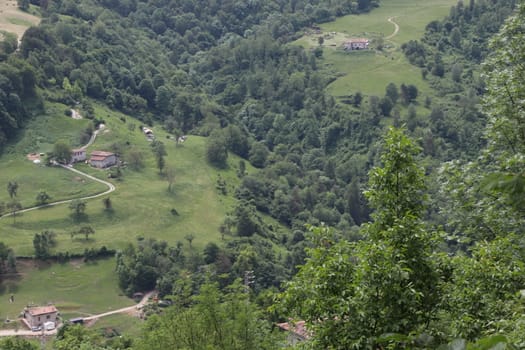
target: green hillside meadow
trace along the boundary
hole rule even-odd
[[[442,19],[457,1],[453,0],[395,0],[382,2],[380,7],[366,14],[345,16],[321,25],[321,34],[313,34],[302,36],[295,44],[312,48],[318,46],[318,36],[324,36],[323,50],[324,64],[340,77],[328,86],[328,91],[336,97],[345,96],[357,91],[367,94],[380,95],[384,93],[385,87],[388,83],[392,82],[398,85],[402,83],[416,85],[421,92],[428,94],[430,90],[426,82],[422,79],[420,69],[410,64],[400,49],[401,44],[421,37],[427,24],[433,20]],[[379,37],[384,39],[384,49],[380,51],[344,52],[341,47],[342,43],[349,38],[362,37],[370,39],[370,47],[374,48]],[[399,31],[394,35],[395,26],[387,20],[390,19],[399,25]]]
[[[15,218],[6,217],[0,218],[0,230],[3,242],[14,249],[17,255],[33,255],[32,239],[35,233],[50,229],[57,234],[56,252],[83,252],[85,248],[105,246],[116,250],[139,237],[162,239],[174,244],[189,234],[195,235],[193,246],[198,250],[208,242],[220,239],[218,228],[225,215],[232,207],[234,201],[231,195],[238,180],[235,174],[235,167],[239,160],[230,155],[228,170],[218,170],[208,165],[205,159],[205,137],[189,136],[183,144],[176,145],[174,140],[168,139],[160,127],[153,127],[158,140],[164,142],[167,152],[166,167],[175,169],[176,179],[172,192],[167,192],[168,182],[158,174],[149,142],[140,130],[138,121],[102,108],[96,108],[96,116],[104,120],[105,128],[88,151],[97,150],[108,150],[112,147],[121,147],[124,155],[128,148],[133,147],[142,151],[145,157],[145,167],[139,172],[124,168],[122,181],[113,181],[117,188],[110,196],[113,207],[111,212],[104,211],[102,198],[87,200],[87,220],[79,223],[72,218],[68,204],[27,212]],[[44,190],[55,200],[65,199],[103,192],[107,187],[60,168],[50,168],[35,164],[25,159],[25,153],[30,149],[35,152],[48,151],[50,142],[44,142],[41,147],[21,147],[29,142],[27,138],[34,138],[34,133],[47,133],[51,142],[53,132],[55,140],[80,131],[83,121],[72,121],[62,114],[44,116],[33,121],[17,147],[0,159],[3,164],[10,164],[0,175],[0,183],[5,188],[8,181],[17,181],[19,188],[17,196],[24,207],[33,206],[38,190]],[[81,225],[91,225],[96,232],[87,242],[80,237],[72,239],[70,233]],[[76,164],[76,168],[102,179],[107,179],[109,171],[93,169],[84,164]],[[226,180],[230,196],[220,195],[215,187],[219,176]],[[60,133],[44,126],[61,123]],[[5,190],[0,196],[0,200],[8,201],[8,194]],[[175,208],[179,215],[173,215],[170,210]]]

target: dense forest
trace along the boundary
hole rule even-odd
[[[137,118],[147,125],[160,124],[176,137],[185,134],[208,136],[206,159],[215,166],[224,167],[229,152],[240,156],[239,170],[249,161],[258,171],[249,175],[240,170],[241,185],[234,192],[239,204],[225,218],[220,232],[231,237],[223,244],[209,243],[202,252],[183,250],[181,242],[173,245],[143,237],[117,253],[118,286],[128,295],[154,288],[172,305],[163,312],[153,309],[140,339],[106,339],[84,328],[66,327],[60,331],[54,348],[126,349],[270,349],[283,347],[284,339],[271,324],[292,318],[306,320],[311,339],[302,346],[315,349],[452,348],[506,346],[525,347],[522,291],[524,287],[523,210],[524,101],[525,7],[512,0],[473,0],[453,6],[445,19],[429,23],[422,39],[403,44],[402,51],[436,93],[424,101],[428,115],[417,114],[418,86],[386,84],[384,96],[364,96],[360,91],[349,91],[346,99],[336,99],[324,90],[336,77],[322,69],[323,52],[287,44],[305,28],[342,16],[374,10],[381,2],[365,0],[214,1],[210,0],[88,1],[58,0],[38,2],[43,23],[26,31],[19,50],[7,41],[0,57],[0,151],[49,100],[82,107],[84,114],[96,120],[92,105],[100,102]],[[0,344],[10,349],[32,348],[22,340],[7,339]],[[288,230],[279,234],[262,219],[268,214]],[[8,250],[5,246],[1,266],[6,266]],[[285,247],[285,254],[275,252],[274,245]]]

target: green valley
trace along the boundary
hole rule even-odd
[[[0,7],[0,294],[0,349],[188,350],[351,349],[496,349],[525,347],[524,307],[525,269],[524,162],[525,156],[523,64],[525,3],[513,0],[269,0],[265,1],[207,0],[10,0]],[[19,41],[7,26],[20,29]]]

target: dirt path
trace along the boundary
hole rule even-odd
[[[54,335],[58,332],[56,328],[54,330],[46,331],[44,330],[35,332],[30,330],[25,329],[13,330],[0,330],[0,337],[19,336],[38,337],[43,335],[47,336]]]
[[[90,139],[87,144],[79,148],[84,150],[88,147],[92,145],[96,138],[96,135],[97,137],[99,131],[101,131],[101,129],[97,129],[99,130],[95,130],[91,136]]]
[[[87,317],[83,318],[84,322],[96,320],[100,318],[116,314],[134,312],[143,308],[147,303],[149,299],[156,291],[151,291],[147,293],[146,293],[142,299],[138,304],[131,306],[115,310],[100,314],[94,315]]]
[[[149,298],[157,291],[151,291],[146,293],[142,299],[138,304],[99,314],[83,318],[84,322],[92,321],[96,321],[100,318],[116,314],[122,313],[126,313],[135,312],[142,309],[148,302]],[[43,331],[34,332],[30,330],[24,329],[14,330],[0,330],[0,337],[17,336],[27,336],[38,337],[44,335],[46,336],[51,335],[56,335],[58,327],[53,330],[49,331],[41,330]]]
[[[59,166],[67,170],[74,172],[87,178],[100,183],[107,186],[109,188],[105,191],[94,195],[71,199],[58,201],[46,204],[35,206],[21,210],[16,212],[16,214],[24,213],[30,211],[43,208],[50,207],[66,203],[69,203],[75,200],[85,200],[97,198],[111,193],[117,189],[111,182],[105,181],[83,172],[73,168],[74,167],[59,164]],[[80,148],[84,149],[91,145],[94,141],[96,137],[99,130],[96,130],[93,134],[87,144]],[[0,219],[4,217],[12,216],[12,213],[7,213],[3,215],[0,215]]]
[[[102,180],[90,175],[68,166],[64,165],[58,165],[67,170],[71,171],[88,178],[92,180],[108,186],[108,190],[98,194],[77,198],[59,201],[37,206],[32,207],[17,211],[17,214],[23,213],[34,210],[43,208],[50,207],[66,203],[69,203],[75,200],[86,200],[91,199],[98,198],[105,195],[115,191],[116,187],[112,183]],[[13,215],[10,213],[0,216],[0,218],[7,217]]]
[[[72,118],[77,120],[82,119],[84,118],[74,109],[71,109],[71,116]]]
[[[393,24],[394,26],[394,32],[388,36],[385,37],[386,40],[393,38],[398,33],[400,28],[399,25],[393,20],[397,17],[390,17],[386,20],[389,22]]]

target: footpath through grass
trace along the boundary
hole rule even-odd
[[[235,174],[239,159],[230,155],[229,169],[219,170],[209,165],[205,159],[205,137],[189,136],[185,142],[179,145],[157,126],[153,127],[157,139],[164,143],[167,151],[166,168],[173,168],[176,174],[172,192],[168,192],[168,183],[164,175],[159,175],[149,141],[139,128],[140,122],[116,112],[96,106],[95,113],[96,117],[104,120],[105,128],[88,151],[98,150],[115,151],[125,155],[133,148],[143,153],[145,167],[138,171],[124,167],[122,180],[111,180],[116,186],[117,190],[111,194],[112,211],[105,211],[101,198],[87,201],[86,216],[81,220],[75,220],[67,204],[28,212],[17,217],[16,221],[9,217],[0,218],[0,240],[14,249],[17,255],[33,255],[32,239],[35,233],[50,230],[56,233],[57,245],[53,248],[54,252],[71,252],[82,253],[84,249],[105,246],[114,250],[136,241],[137,237],[154,238],[165,240],[172,245],[181,240],[188,248],[185,237],[190,234],[195,237],[192,243],[193,249],[201,249],[208,241],[217,241],[221,238],[218,229],[227,212],[231,210],[235,203],[232,192],[239,181]],[[35,120],[18,142],[6,155],[0,158],[0,164],[10,164],[0,175],[0,201],[8,201],[7,181],[16,180],[19,185],[19,199],[25,207],[33,203],[38,190],[45,190],[55,200],[92,194],[105,190],[103,185],[86,180],[78,179],[76,175],[63,169],[55,169],[36,166],[24,158],[28,150],[47,150],[57,139],[77,135],[85,125],[86,121],[67,119],[63,114],[65,106],[58,105],[53,108],[62,114]],[[109,170],[94,169],[84,164],[76,164],[75,168],[100,178],[107,179]],[[70,233],[86,225],[91,226],[96,232],[87,240],[79,236],[72,238]],[[221,195],[216,187],[219,176],[227,182],[228,195]],[[58,130],[55,126],[55,120],[62,124]],[[40,143],[35,145],[35,134]]]
[[[63,319],[101,313],[133,305],[134,301],[122,295],[118,288],[115,267],[115,259],[105,259],[90,263],[85,263],[79,260],[63,264],[44,264],[40,266],[34,266],[32,261],[24,261],[18,264],[20,275],[16,278],[11,276],[4,279],[0,285],[0,314],[2,319],[15,319],[27,304],[44,305],[51,303],[56,305]],[[14,295],[14,303],[8,302],[10,295]]]
[[[294,43],[309,48],[318,47],[318,36],[326,37],[323,47],[323,60],[325,67],[340,77],[328,86],[328,92],[337,97],[349,95],[358,91],[367,94],[383,95],[387,84],[394,81],[398,86],[402,83],[416,85],[422,94],[429,93],[429,88],[426,82],[422,79],[420,69],[411,65],[406,59],[401,51],[400,46],[407,41],[421,38],[427,24],[433,20],[441,19],[448,14],[450,7],[456,4],[457,0],[391,0],[381,2],[380,7],[367,14],[344,16],[335,21],[321,25],[322,33],[306,35]],[[371,39],[371,48],[375,47],[378,38],[384,38],[384,50],[380,51],[373,50],[346,52],[341,47],[342,43],[349,38],[362,37]],[[395,25],[387,21],[390,18],[399,25],[399,32],[389,39],[385,38],[394,33]]]

